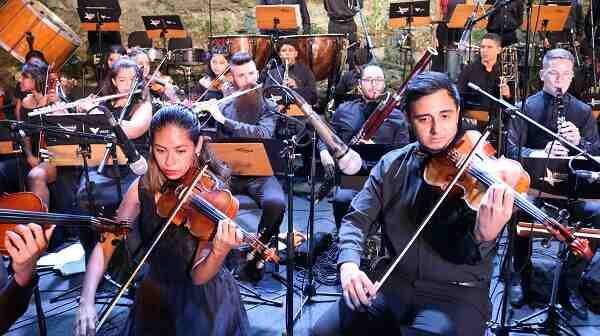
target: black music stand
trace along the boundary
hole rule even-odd
[[[93,54],[106,53],[111,44],[121,44],[119,19],[121,15],[121,9],[118,0],[101,1],[97,0],[78,0],[78,6],[77,10],[81,23],[80,28],[88,32],[89,51]],[[105,41],[109,43],[102,43]]]
[[[232,171],[232,175],[237,176],[282,176],[285,172],[284,162],[280,159],[283,148],[281,140],[271,139],[241,138],[233,139],[218,139],[208,143],[209,148],[214,154],[217,159],[226,163]],[[264,297],[254,289],[238,281],[240,288],[244,290],[240,294],[247,299],[243,303],[252,304],[263,304],[278,307],[283,307],[283,302]],[[278,227],[274,237],[278,237],[279,229]]]
[[[405,37],[402,44],[400,45],[402,56],[402,76],[404,79],[414,66],[414,58],[412,52],[413,27],[420,27],[428,25],[431,23],[430,11],[430,1],[426,0],[427,1],[419,1],[395,3],[390,3],[389,14],[389,27],[393,29],[398,28],[405,28]]]
[[[155,15],[153,16],[142,16],[143,23],[148,37],[153,40],[160,38],[163,42],[163,48],[168,49],[167,39],[174,38],[184,38],[188,36],[185,31],[180,17],[176,15]]]

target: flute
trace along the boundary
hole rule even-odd
[[[28,117],[33,117],[58,111],[71,108],[76,107],[86,100],[88,100],[93,103],[100,103],[106,101],[125,97],[129,95],[129,92],[125,93],[122,93],[105,96],[95,98],[90,100],[89,97],[83,98],[70,103],[62,104],[54,104],[32,110],[32,112],[28,113]],[[133,93],[138,93],[142,90],[138,89]]]

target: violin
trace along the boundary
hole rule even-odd
[[[184,225],[194,237],[202,241],[210,241],[214,238],[219,221],[229,218],[235,218],[239,208],[239,202],[216,176],[210,173],[206,165],[201,169],[197,167],[189,170],[187,174],[182,178],[179,184],[166,188],[159,198],[157,204],[157,214],[163,218],[171,218],[173,211],[181,200],[181,196],[185,189],[192,187],[192,192],[187,202],[174,215],[172,223],[176,225]],[[278,263],[280,258],[275,253],[274,249],[269,248],[254,235],[240,228],[244,241],[262,258],[266,261],[271,261]],[[198,173],[200,179],[198,183],[193,182],[198,179]]]
[[[119,236],[127,235],[131,227],[130,223],[126,222],[118,222],[109,219],[89,216],[83,216],[66,214],[48,213],[46,206],[40,198],[31,192],[19,192],[21,193],[5,194],[0,197],[0,254],[8,256],[8,252],[4,244],[6,232],[15,228],[19,224],[27,224],[32,222],[40,224],[80,227],[89,227],[100,233],[109,233]]]
[[[558,240],[565,243],[572,253],[587,260],[591,260],[594,254],[590,247],[589,240],[575,236],[572,231],[537,207],[524,196],[529,188],[530,178],[519,162],[505,158],[494,158],[495,150],[487,141],[480,150],[476,152],[472,162],[467,168],[466,173],[458,180],[456,192],[461,192],[463,198],[470,208],[474,210],[478,209],[487,188],[496,183],[507,185],[511,187],[515,197],[514,201],[516,206],[527,213],[553,235]],[[428,184],[445,189],[446,186],[458,172],[458,168],[482,135],[476,131],[466,131],[464,135],[450,148],[442,154],[434,156],[427,164],[424,171],[424,179]]]

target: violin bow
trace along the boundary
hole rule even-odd
[[[409,241],[401,252],[387,270],[380,280],[375,283],[375,292],[378,292],[388,278],[420,235],[423,230],[431,220],[439,208],[467,169],[476,153],[478,152],[491,133],[489,126],[478,140],[472,150],[471,150],[463,161],[457,173],[452,180],[446,187],[444,191],[428,214],[421,223]]]

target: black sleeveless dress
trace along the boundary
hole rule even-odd
[[[248,319],[241,300],[238,286],[230,272],[223,266],[209,282],[203,285],[194,285],[189,275],[189,271],[192,265],[197,246],[197,240],[183,227],[171,225],[149,258],[149,269],[136,292],[136,297],[125,330],[124,335],[174,335],[178,336],[205,335],[219,336],[224,335],[244,336],[249,334]],[[141,206],[141,211],[138,222],[131,234],[140,236],[131,238],[141,240],[142,246],[148,246],[164,222],[156,214],[154,195],[144,191],[140,183],[139,195]]]

